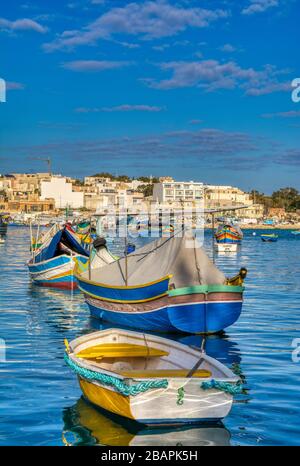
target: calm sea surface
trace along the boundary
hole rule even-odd
[[[206,347],[207,353],[227,364],[240,370],[248,392],[236,398],[232,411],[222,424],[210,427],[204,426],[159,430],[146,428],[96,410],[82,399],[76,378],[63,361],[64,338],[71,340],[77,336],[101,328],[101,324],[90,318],[88,309],[80,293],[51,290],[31,285],[25,263],[29,256],[29,229],[10,227],[8,232],[6,244],[0,246],[0,348],[5,342],[6,362],[0,362],[0,445],[84,445],[88,444],[117,445],[203,445],[207,444],[248,445],[300,445],[300,364],[292,361],[292,340],[300,337],[300,238],[287,231],[278,231],[280,237],[278,243],[262,243],[259,232],[254,236],[252,230],[246,231],[241,249],[237,255],[216,255],[216,263],[228,276],[234,275],[242,265],[248,268],[245,297],[242,315],[237,323],[228,329],[223,336],[208,337]],[[200,345],[201,337],[187,336],[180,339],[187,344]],[[205,248],[211,255],[211,236],[208,231],[205,236]]]

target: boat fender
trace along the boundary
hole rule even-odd
[[[102,237],[98,237],[94,240],[93,245],[96,250],[97,250],[102,247],[105,246],[106,246],[106,239]]]

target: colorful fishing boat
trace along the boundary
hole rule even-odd
[[[145,330],[163,332],[216,333],[230,326],[237,320],[241,313],[244,288],[242,284],[247,272],[244,268],[233,279],[226,279],[225,275],[212,263],[194,237],[185,233],[181,238],[173,235],[169,238],[160,238],[124,257],[105,266],[75,274],[84,295],[92,316],[118,325]]]
[[[41,239],[37,238],[34,242],[32,248],[32,259],[28,262],[28,266],[31,279],[36,285],[51,287],[69,289],[75,289],[77,286],[77,282],[74,276],[74,267],[80,263],[84,264],[88,262],[89,250],[86,245],[81,242],[79,238],[68,224],[62,227],[55,224],[47,233],[43,235]]]
[[[215,236],[217,243],[236,244],[240,244],[242,240],[243,236],[243,234],[239,226],[235,225],[234,226],[230,224],[221,224],[217,229],[215,233]]]
[[[212,422],[220,420],[227,416],[232,406],[233,394],[241,393],[241,379],[221,363],[210,357],[202,350],[198,350],[171,340],[152,335],[116,329],[109,329],[102,331],[88,334],[74,340],[69,344],[65,341],[66,346],[65,361],[78,376],[80,387],[86,399],[97,406],[118,415],[149,425],[196,423],[208,421]]]
[[[298,236],[296,235],[300,235],[300,230],[294,230],[290,232],[293,233],[291,234]]]
[[[68,446],[92,445],[119,446],[208,446],[230,446],[230,433],[221,423],[214,425],[207,424],[203,425],[193,425],[167,426],[153,427],[144,425],[132,420],[121,418],[109,412],[96,408],[81,398],[74,405],[64,410],[63,415],[64,428],[63,433],[63,443]]]
[[[279,236],[275,234],[261,234],[261,238],[263,242],[275,242],[277,241]]]

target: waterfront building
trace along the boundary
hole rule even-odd
[[[55,199],[55,207],[60,209],[68,207],[76,208],[80,208],[84,207],[84,192],[77,192],[73,191],[72,187],[72,183],[68,182],[66,178],[58,176],[54,176],[48,181],[41,181],[41,200],[45,200],[51,198]]]
[[[252,201],[249,194],[236,187],[229,186],[215,185],[205,185],[205,208],[219,208],[232,206],[247,205],[252,205]]]
[[[161,204],[177,204],[190,203],[194,202],[199,203],[203,201],[203,183],[191,181],[189,182],[169,181],[164,178],[158,183],[154,183],[153,188],[153,200]]]

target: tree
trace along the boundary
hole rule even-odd
[[[146,185],[142,185],[137,188],[137,191],[143,193],[145,197],[148,197],[153,195],[153,184],[144,184]]]
[[[273,192],[272,196],[273,206],[274,207],[284,208],[287,211],[294,211],[300,208],[300,193],[295,188],[289,187],[285,187],[287,188],[282,188],[277,191]]]

